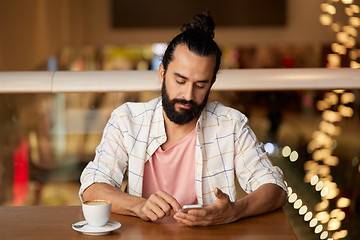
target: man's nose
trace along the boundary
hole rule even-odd
[[[185,97],[183,98],[187,101],[193,100],[193,88],[192,84],[188,84],[186,87],[186,89],[183,97]]]

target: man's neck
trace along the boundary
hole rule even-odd
[[[167,141],[161,146],[163,150],[169,149],[171,147],[181,140],[186,136],[192,131],[193,131],[196,126],[197,121],[198,117],[194,119],[190,122],[186,124],[182,125],[180,125],[176,124],[169,119],[166,115],[166,114],[163,109],[163,111],[164,121],[166,134],[167,136]]]

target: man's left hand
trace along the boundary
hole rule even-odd
[[[189,226],[203,226],[223,224],[232,222],[237,220],[237,216],[236,212],[235,203],[231,202],[228,195],[222,192],[220,189],[216,188],[214,192],[217,199],[214,203],[208,206],[201,209],[197,209],[191,210],[188,213],[178,212],[173,217],[179,222]]]

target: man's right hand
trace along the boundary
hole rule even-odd
[[[176,212],[178,212],[180,208],[181,210],[181,206],[174,197],[165,192],[161,190],[158,190],[157,192],[153,194],[147,199],[145,201],[140,208],[140,211],[138,215],[140,218],[146,221],[150,221],[148,220],[155,221],[163,218],[166,216],[170,216],[173,209]]]

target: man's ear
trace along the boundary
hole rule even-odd
[[[165,72],[165,70],[163,65],[162,62],[159,66],[158,73],[159,80],[162,85],[163,83]]]

